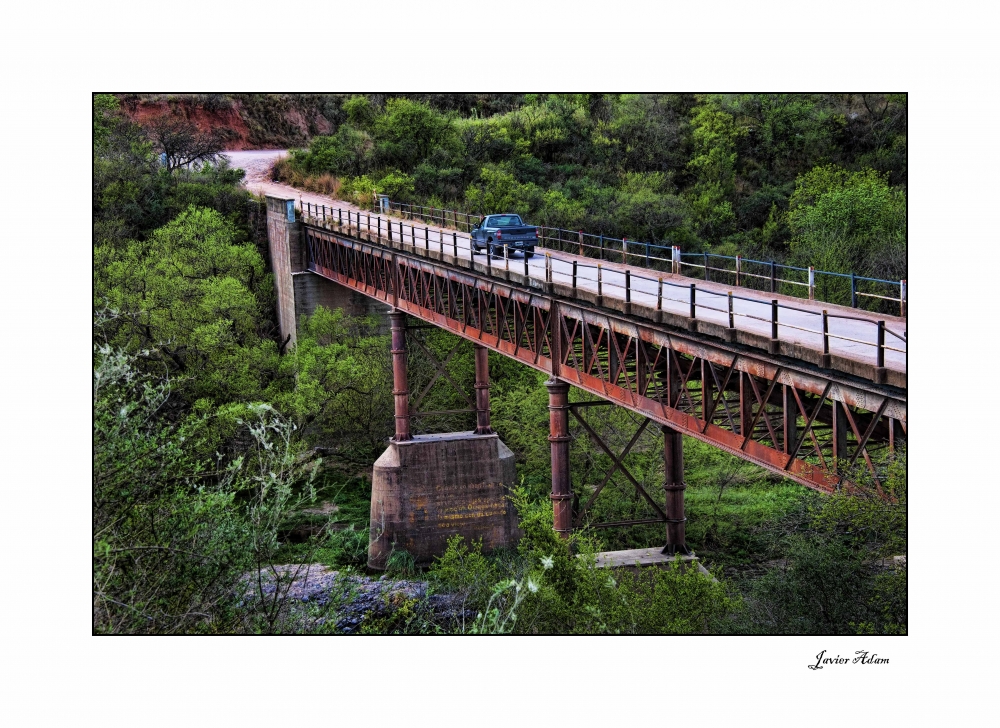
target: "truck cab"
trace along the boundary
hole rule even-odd
[[[535,246],[539,238],[537,227],[526,224],[518,214],[511,213],[485,215],[471,230],[470,236],[473,255],[485,249],[490,256],[502,255],[505,244],[509,252],[520,251],[528,258],[532,257]]]

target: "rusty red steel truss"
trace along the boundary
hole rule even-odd
[[[483,271],[441,260],[336,233],[320,227],[304,225],[310,271],[567,382],[572,385],[822,492],[837,490],[847,469],[862,461],[879,484],[875,462],[880,451],[894,448],[906,435],[906,390],[878,384],[751,348],[624,315],[546,293],[542,283],[509,273],[504,281]]]

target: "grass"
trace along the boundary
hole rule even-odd
[[[277,563],[300,563],[305,562],[322,563],[333,568],[364,568],[367,563],[371,490],[371,481],[362,476],[348,474],[333,467],[326,467],[317,479],[315,499],[290,517],[281,527],[287,537],[275,557]],[[331,502],[336,505],[336,510],[329,513],[318,513],[321,507]],[[309,526],[313,536],[306,538],[292,536],[296,532],[301,533]]]

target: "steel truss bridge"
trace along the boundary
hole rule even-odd
[[[879,455],[897,448],[907,433],[905,348],[885,345],[885,322],[848,309],[853,320],[869,325],[879,332],[877,356],[849,344],[838,353],[829,346],[826,309],[822,312],[823,337],[778,338],[778,300],[771,301],[772,318],[743,313],[748,319],[761,319],[758,327],[735,328],[732,291],[729,295],[728,323],[725,308],[701,305],[719,313],[710,316],[696,310],[694,285],[690,305],[671,308],[662,304],[664,282],[642,296],[630,295],[629,274],[639,278],[644,271],[619,265],[614,274],[624,277],[625,287],[619,287],[584,284],[572,256],[538,256],[530,268],[527,260],[478,258],[459,248],[457,234],[439,235],[440,245],[431,246],[426,232],[386,219],[330,210],[329,220],[324,209],[322,218],[307,212],[302,223],[309,271],[550,375],[552,380],[567,383],[818,491],[835,492],[856,465],[866,470],[880,488]],[[760,292],[735,290],[737,300],[752,301]],[[885,349],[898,353],[886,369]],[[816,315],[820,310],[789,306],[783,307]],[[781,327],[808,329],[783,322]],[[891,321],[902,329],[905,320]]]

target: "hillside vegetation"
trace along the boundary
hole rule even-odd
[[[685,251],[708,251],[896,280],[906,277],[906,95],[866,94],[623,95],[581,94],[577,95],[525,95],[486,103],[471,98],[466,104],[408,97],[353,96],[343,102],[342,113],[332,133],[319,135],[278,169],[278,176],[292,183],[367,200],[373,188],[398,200],[479,213],[514,210],[541,224],[638,240],[680,245]]]

